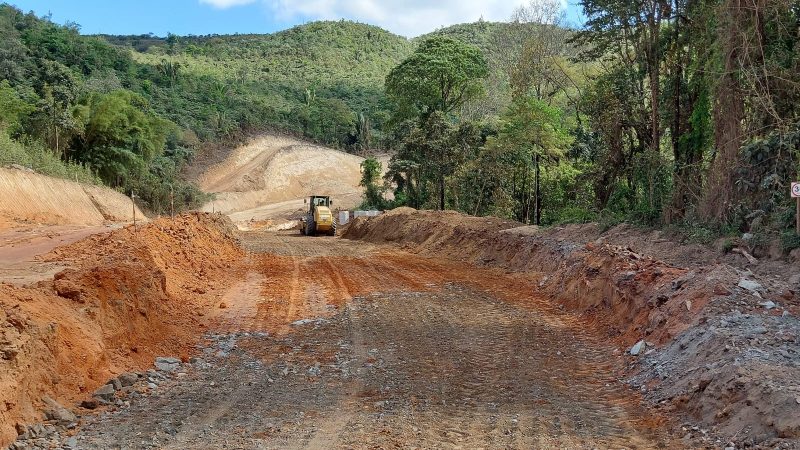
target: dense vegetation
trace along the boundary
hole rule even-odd
[[[157,99],[161,104],[173,106],[164,110],[165,115],[183,126],[197,131],[201,139],[212,138],[239,130],[274,128],[290,131],[328,145],[356,151],[381,144],[380,132],[390,112],[383,93],[383,80],[389,70],[409,54],[413,46],[407,39],[389,33],[377,27],[344,21],[334,22],[317,22],[269,35],[197,36],[180,37],[172,35],[164,39],[147,36],[106,36],[107,41],[132,50],[131,54],[135,61],[148,67],[154,67],[169,77],[168,89],[161,93],[170,97]],[[198,96],[188,97],[187,90]]]
[[[203,196],[179,177],[181,168],[202,148],[262,130],[279,129],[348,151],[391,150],[394,154],[385,183],[380,180],[377,160],[365,164],[366,203],[373,207],[407,206],[456,209],[478,215],[495,215],[541,224],[597,220],[607,225],[625,220],[653,226],[678,225],[699,237],[747,230],[756,243],[780,234],[785,250],[800,245],[792,230],[793,205],[788,197],[789,182],[798,175],[800,68],[800,2],[781,0],[744,5],[736,0],[689,1],[661,0],[581,0],[588,21],[580,31],[561,27],[560,1],[537,1],[517,10],[507,23],[479,23],[451,26],[410,41],[372,26],[343,21],[313,23],[270,35],[200,36],[81,36],[76,25],[59,26],[7,6],[0,6],[0,162],[16,162],[62,176],[99,180],[124,190],[136,190],[151,210],[163,209],[170,188],[176,188],[184,205],[196,204]],[[381,192],[394,190],[392,202],[383,200]]]
[[[204,200],[204,195],[180,177],[181,168],[200,150],[266,129],[287,132],[350,151],[360,152],[386,144],[381,133],[391,111],[383,91],[383,80],[389,70],[411,52],[414,43],[373,26],[344,22],[318,22],[270,35],[205,36],[81,36],[77,24],[61,26],[6,5],[0,5],[0,120],[0,164],[20,163],[52,175],[100,181],[129,193],[134,190],[142,205],[155,212],[166,210],[172,190],[180,207],[192,207]]]
[[[560,28],[559,2],[533,2],[517,11],[509,24],[477,24],[452,27],[422,38],[423,43],[450,37],[472,45],[486,56],[490,70],[470,78],[483,86],[483,94],[464,99],[459,108],[418,108],[413,118],[393,124],[396,153],[388,172],[396,193],[394,203],[458,209],[473,214],[492,214],[538,224],[596,220],[609,224],[625,220],[647,225],[677,225],[701,240],[723,233],[748,232],[754,249],[779,234],[785,251],[800,245],[793,229],[793,204],[789,196],[789,183],[798,176],[800,70],[800,2],[784,0],[747,5],[731,0],[684,2],[665,0],[581,0],[588,21],[580,31]],[[424,44],[398,68],[413,60],[439,60]],[[409,119],[407,104],[394,94],[396,118]],[[389,95],[401,84],[392,72],[386,80]],[[470,58],[448,64],[452,75]],[[415,72],[405,81],[425,85]],[[429,75],[442,68],[429,67]]]
[[[197,139],[191,129],[181,128],[160,114],[146,88],[163,82],[162,76],[153,68],[136,64],[127,52],[117,49],[99,38],[79,36],[77,25],[58,26],[29,14],[25,14],[7,5],[0,5],[0,109],[0,162],[28,165],[46,174],[102,182],[129,192],[134,190],[145,206],[157,211],[167,207],[171,190],[176,193],[178,205],[194,206],[204,197],[198,190],[178,177],[180,168],[196,149]]]

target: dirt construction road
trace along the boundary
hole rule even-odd
[[[671,448],[662,419],[640,406],[640,398],[617,380],[622,359],[613,357],[614,347],[591,334],[581,322],[538,299],[528,281],[516,275],[412,255],[397,250],[334,238],[304,238],[291,234],[245,233],[242,242],[250,251],[254,269],[225,295],[211,330],[198,348],[197,358],[170,373],[151,372],[153,383],[145,396],[132,399],[130,405],[89,417],[73,441],[80,448],[387,448]]]

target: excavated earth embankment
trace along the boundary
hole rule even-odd
[[[800,306],[795,288],[779,277],[756,276],[752,271],[722,263],[693,264],[691,268],[668,264],[640,253],[631,248],[612,245],[605,238],[587,242],[579,235],[565,236],[563,230],[544,230],[498,219],[471,217],[452,212],[433,212],[401,208],[378,217],[357,219],[344,230],[343,237],[375,243],[392,243],[412,252],[439,256],[534,275],[535,284],[531,288],[552,299],[561,308],[578,314],[620,346],[615,356],[628,359],[629,383],[642,391],[647,399],[667,411],[676,411],[701,426],[685,425],[686,438],[699,437],[738,447],[800,446]]]
[[[0,168],[0,230],[15,223],[35,223],[51,225],[102,225],[108,222],[129,222],[133,220],[134,209],[129,198],[122,194],[111,189],[99,186],[88,185],[38,174],[34,172],[24,170]],[[147,220],[139,209],[135,207],[135,213],[139,222]]]
[[[246,259],[233,234],[233,224],[221,215],[191,214],[171,219],[162,219],[137,228],[129,227],[98,235],[55,250],[42,258],[66,263],[69,268],[56,274],[54,279],[22,287],[0,283],[0,443],[9,443],[26,424],[42,421],[43,398],[49,397],[68,407],[85,398],[115,375],[127,371],[150,367],[156,355],[186,355],[206,324],[205,312],[236,279]]]
[[[223,160],[205,169],[198,177],[197,182],[204,191],[215,194],[215,199],[204,206],[202,210],[211,212],[215,211],[230,214],[235,222],[245,223],[251,219],[258,221],[273,219],[285,219],[303,209],[302,199],[310,195],[328,195],[334,198],[338,207],[351,208],[361,202],[360,167],[363,158],[337,150],[317,145],[290,137],[273,135],[262,135],[235,149]]]

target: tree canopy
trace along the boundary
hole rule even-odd
[[[423,41],[413,53],[390,72],[386,79],[386,92],[397,105],[399,118],[426,116],[436,111],[450,113],[466,102],[482,94],[484,89],[480,81],[487,77],[489,72],[486,59],[481,51],[476,47],[445,36],[434,36]]]

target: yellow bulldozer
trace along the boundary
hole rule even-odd
[[[333,201],[327,196],[316,196],[312,195],[308,199],[304,199],[304,202],[309,205],[309,209],[300,220],[300,231],[302,235],[313,236],[323,233],[333,237],[336,233],[336,221],[331,208]]]

